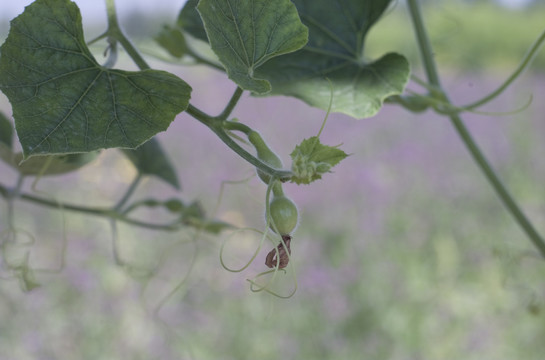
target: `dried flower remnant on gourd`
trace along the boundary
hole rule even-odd
[[[281,269],[285,268],[289,262],[289,256],[291,253],[290,242],[291,244],[291,236],[287,235],[283,235],[282,238],[283,241],[276,247],[271,250],[267,255],[265,263],[269,268],[273,268],[278,265],[278,268]]]

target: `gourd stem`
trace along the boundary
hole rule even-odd
[[[272,192],[273,190],[273,195],[276,197],[284,196],[284,192],[283,190],[282,183],[279,181],[275,180],[275,182],[273,185]]]
[[[286,181],[290,179],[292,175],[291,171],[275,169],[263,162],[236,143],[226,131],[232,129],[234,130],[235,124],[238,124],[236,130],[248,130],[245,128],[251,129],[245,125],[239,123],[223,121],[217,117],[211,117],[190,104],[186,110],[187,113],[205,125],[210,129],[230,148],[249,163],[265,173],[282,181]],[[226,123],[230,125],[225,126]]]
[[[273,168],[257,158],[251,154],[243,148],[237,143],[227,134],[223,128],[212,127],[214,128],[211,128],[222,141],[234,151],[243,158],[258,169],[264,172],[274,178],[276,178],[282,181],[286,181],[290,179],[292,175],[292,171],[282,170],[278,170]]]

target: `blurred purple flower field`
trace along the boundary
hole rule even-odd
[[[220,246],[226,235],[213,237],[188,231],[164,233],[119,226],[118,250],[125,267],[114,264],[110,227],[106,221],[17,203],[16,224],[34,235],[36,242],[30,249],[33,268],[58,268],[63,235],[68,239],[65,268],[59,274],[36,273],[42,286],[24,295],[14,281],[0,282],[0,334],[0,359],[118,358],[203,359],[336,359],[340,358],[405,359],[535,359],[544,349],[539,339],[544,333],[543,316],[545,266],[527,254],[535,252],[478,171],[447,120],[431,113],[415,114],[387,105],[377,117],[360,121],[332,113],[322,135],[322,143],[341,146],[350,156],[320,181],[308,186],[286,185],[285,190],[298,204],[302,218],[292,244],[292,257],[298,288],[294,297],[284,301],[264,293],[252,294],[246,280],[265,270],[264,257],[271,244],[264,245],[254,263],[243,273],[229,273],[219,263]],[[506,116],[464,115],[467,124],[495,168],[541,231],[545,231],[544,146],[545,78],[534,74],[526,76],[485,110],[502,113],[522,107],[533,93],[534,101],[525,111]],[[206,212],[212,215],[219,199],[221,182],[246,179],[255,171],[197,121],[182,113],[166,132],[158,136],[179,172],[184,200],[200,199]],[[287,165],[294,145],[318,132],[325,113],[290,98],[244,98],[233,115],[258,130]],[[93,164],[74,175],[41,179],[36,188],[61,201],[106,205],[118,198],[135,173],[130,164],[114,150],[108,150]],[[265,186],[254,177],[241,184],[226,185],[216,215],[241,227],[264,228]],[[211,113],[219,112],[235,87],[220,74],[208,74],[194,67],[178,74],[194,86],[193,104]],[[458,76],[452,73],[446,86],[456,103],[462,105],[486,93],[502,82],[499,77],[482,74]],[[227,242],[223,260],[237,268],[249,260],[260,239],[243,230]],[[170,187],[150,178],[136,195],[166,198],[178,195]],[[285,295],[294,285],[291,267],[286,274],[278,274],[276,289]],[[4,165],[0,165],[1,182],[13,183],[16,175]],[[2,107],[9,114],[5,101]]]

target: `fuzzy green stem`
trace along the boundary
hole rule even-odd
[[[89,207],[71,204],[61,203],[32,195],[23,193],[20,193],[16,198],[21,200],[31,202],[35,204],[55,209],[61,209],[99,217],[109,218],[137,226],[153,230],[174,231],[178,230],[183,224],[178,221],[173,223],[165,224],[160,224],[150,223],[130,218],[121,213],[109,208],[95,207]],[[0,185],[0,196],[10,199],[11,191],[1,184]]]
[[[225,73],[225,68],[221,65],[220,65],[201,56],[195,52],[189,47],[188,46],[187,53],[187,54],[193,58],[197,62],[222,72]]]
[[[282,187],[282,183],[278,181],[275,180],[275,183],[274,183],[272,188],[273,194],[275,197],[279,197],[284,196],[284,192]]]
[[[241,88],[237,86],[237,87],[234,93],[229,101],[227,105],[220,115],[216,117],[219,118],[223,120],[225,120],[229,117],[239,100],[244,90]]]
[[[125,205],[136,189],[140,183],[140,182],[142,178],[142,174],[138,173],[131,183],[130,185],[123,196],[119,201],[114,208],[115,209],[119,211]]]
[[[280,180],[281,181],[286,181],[290,179],[293,175],[291,171],[283,170],[279,170],[275,169],[263,162],[247,151],[243,148],[230,137],[225,131],[222,127],[214,127],[210,129],[215,132],[218,137],[228,146],[240,156],[258,169],[266,173],[272,177]]]
[[[106,4],[108,21],[108,28],[107,32],[109,37],[120,43],[131,58],[141,70],[150,69],[150,67],[147,63],[128,39],[124,34],[121,29],[118,22],[116,10],[115,5],[115,0],[106,0]]]
[[[502,202],[532,242],[537,248],[542,256],[545,258],[545,242],[537,232],[532,224],[520,209],[518,205],[502,183],[477,145],[458,114],[450,113],[449,117],[454,127],[479,168],[480,168]],[[435,63],[430,41],[426,32],[417,0],[408,0],[408,6],[428,80],[432,86],[441,89],[440,80]],[[446,103],[450,104],[447,95],[441,90],[441,96]]]
[[[214,118],[214,117],[207,114],[202,111],[191,104],[189,104],[186,110],[187,113],[205,125],[209,127],[215,125],[213,124],[218,121]]]
[[[228,131],[239,131],[245,134],[246,135],[247,135],[254,130],[253,129],[246,125],[237,121],[227,121],[227,120],[223,122],[223,128]]]
[[[219,117],[211,117],[190,104],[186,110],[187,113],[205,125],[217,135],[224,143],[241,157],[258,169],[279,180],[286,181],[290,179],[292,175],[292,171],[280,170],[275,169],[263,162],[243,148],[229,136],[226,130],[239,130],[244,132],[251,131],[249,127],[243,124],[235,122],[228,122],[223,120]]]
[[[408,6],[420,51],[422,59],[429,83],[434,86],[440,89],[440,82],[434,59],[434,55],[432,49],[424,24],[422,20],[421,11],[418,4],[418,0],[408,0]]]

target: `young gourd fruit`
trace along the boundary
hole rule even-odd
[[[297,225],[298,221],[298,211],[296,206],[292,200],[287,197],[282,195],[283,196],[274,196],[270,204],[270,212],[272,224],[271,225],[271,229],[274,231],[278,231],[282,236],[291,234]]]
[[[258,132],[252,130],[248,135],[248,139],[255,148],[257,153],[257,158],[273,168],[278,169],[282,168],[283,165],[281,160],[267,145]],[[271,176],[258,169],[257,173],[259,177],[265,184],[269,184]]]

